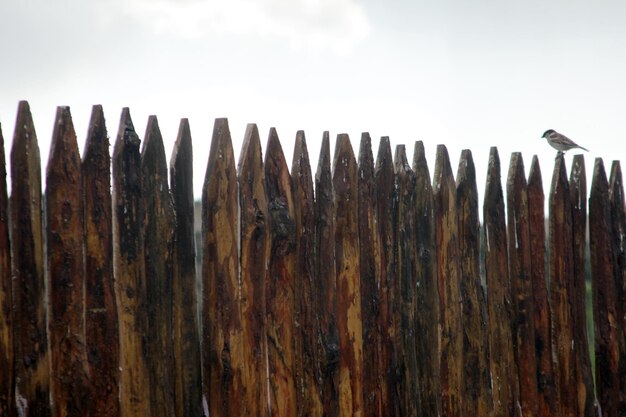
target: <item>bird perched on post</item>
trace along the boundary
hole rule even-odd
[[[583,150],[588,152],[588,149],[580,146],[570,139],[564,135],[559,133],[552,129],[549,129],[543,133],[542,138],[547,139],[549,145],[556,149],[560,152],[564,152],[572,149],[579,148]]]

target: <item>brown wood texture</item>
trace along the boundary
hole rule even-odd
[[[29,106],[26,101],[21,101],[19,105],[11,154],[11,243],[14,320],[15,404],[18,415],[44,417],[52,415],[49,399],[50,391],[50,369],[45,300],[42,215],[41,163],[37,139]]]
[[[297,131],[291,171],[293,192],[296,257],[294,284],[295,308],[296,314],[295,329],[296,363],[296,388],[298,416],[302,417],[317,416],[323,415],[321,375],[321,359],[320,354],[322,347],[318,312],[316,308],[318,295],[315,271],[315,236],[314,193],[312,173],[305,135],[303,131]]]
[[[318,295],[317,297],[322,346],[320,354],[321,364],[321,375],[323,410],[325,416],[339,416],[339,336],[337,324],[337,291],[335,267],[335,208],[331,170],[329,137],[328,132],[324,132],[315,179],[315,203],[314,210],[316,222],[315,237],[315,274],[317,278]]]
[[[175,366],[175,400],[177,417],[199,417],[203,416],[202,403],[200,343],[198,328],[198,299],[196,282],[194,220],[193,171],[193,149],[188,119],[182,119],[170,161],[170,185],[176,220],[174,241],[172,294],[173,300],[172,319]]]
[[[267,364],[266,324],[266,268],[268,256],[268,218],[264,171],[260,140],[257,125],[249,124],[246,131],[238,165],[240,220],[241,311],[244,342],[243,350],[244,376],[244,415],[257,416],[265,415],[268,411],[268,385],[266,368]]]
[[[140,152],[140,140],[135,132],[128,108],[123,108],[118,133],[114,147],[112,161],[113,243],[113,254],[116,297],[118,310],[120,349],[120,401],[121,417],[139,417],[151,415],[148,366],[146,354],[145,336],[148,328],[147,322],[146,283],[144,257],[144,214]]]
[[[378,323],[380,319],[380,302],[381,298],[379,289],[380,277],[380,243],[376,223],[375,209],[376,205],[376,191],[374,177],[374,163],[370,137],[369,133],[362,133],[359,152],[357,181],[358,185],[358,214],[359,230],[361,301],[363,333],[363,357],[367,359],[367,366],[363,366],[363,382],[364,416],[382,416],[388,404],[383,404],[381,392],[384,381],[383,376],[386,371],[381,365],[380,357],[381,341]]]
[[[82,181],[79,150],[69,108],[58,106],[55,120],[54,129],[46,174],[46,194],[45,203],[47,242],[48,325],[51,371],[51,393],[52,415],[57,417],[74,416],[84,416],[90,399],[84,321],[85,267],[83,254],[85,242],[84,237],[84,221]]]
[[[396,310],[395,301],[397,269],[395,243],[394,216],[397,194],[395,188],[395,173],[389,137],[382,137],[379,144],[375,168],[376,196],[376,218],[377,230],[380,240],[380,317],[379,322],[381,345],[380,366],[384,371],[381,384],[381,399],[386,415],[393,416],[400,416],[400,396],[397,378],[397,354],[395,341],[398,334],[394,312]]]
[[[2,129],[0,124],[0,367],[3,371],[0,380],[0,417],[16,417],[14,387],[15,381],[14,376],[13,321],[13,302],[11,272],[11,259],[9,235],[9,210],[6,176],[6,162]]]
[[[419,140],[415,145],[413,159],[413,169],[416,179],[415,214],[416,239],[417,271],[417,280],[416,301],[417,305],[415,330],[417,349],[417,368],[420,387],[419,391],[422,415],[426,417],[435,417],[439,415],[441,406],[439,392],[439,355],[440,349],[438,333],[439,299],[435,266],[436,254],[433,214],[433,197],[431,181],[423,143]]]
[[[550,277],[550,294],[551,298],[553,335],[552,348],[556,355],[557,365],[555,369],[557,393],[559,397],[560,415],[565,417],[578,416],[578,401],[573,400],[577,398],[575,358],[573,351],[573,321],[571,303],[573,295],[571,291],[571,282],[573,275],[573,244],[572,211],[569,189],[563,154],[559,153],[556,157],[549,200],[550,214],[550,261],[549,265]]]
[[[244,342],[240,306],[239,264],[238,251],[239,234],[238,219],[238,187],[233,148],[227,119],[215,119],[210,152],[204,181],[202,199],[202,235],[203,239],[202,278],[202,338],[203,394],[208,403],[210,415],[237,417],[245,414],[245,387],[243,355]]]
[[[480,229],[478,209],[478,192],[476,182],[476,174],[472,155],[470,150],[463,150],[460,158],[456,182],[456,199],[458,222],[459,260],[459,276],[461,289],[463,324],[463,411],[465,416],[491,416],[493,407],[492,401],[491,376],[489,369],[489,352],[486,298],[480,275]]]
[[[546,238],[544,209],[545,205],[542,178],[537,156],[533,157],[528,179],[527,188],[529,215],[531,274],[533,293],[533,317],[535,341],[535,351],[537,366],[537,374],[538,416],[548,417],[556,414],[557,406],[557,397],[555,385],[554,362],[551,345],[552,331],[550,316],[550,306],[547,287],[546,268]]]
[[[594,331],[595,335],[595,365],[598,400],[604,417],[614,417],[619,416],[620,392],[619,386],[621,377],[619,371],[620,360],[619,356],[620,334],[617,327],[618,319],[617,292],[615,278],[615,267],[612,249],[612,223],[610,205],[609,186],[602,158],[596,158],[595,162],[589,201],[589,223],[592,282]]]
[[[512,325],[514,354],[517,365],[522,415],[527,416],[536,416],[538,411],[537,388],[537,381],[533,309],[533,295],[531,270],[530,236],[527,185],[521,152],[511,154],[507,184],[508,251],[509,255],[509,274],[513,315]]]
[[[573,241],[573,275],[570,281],[570,288],[572,292],[572,310],[574,345],[574,350],[576,369],[578,411],[580,416],[589,417],[596,417],[599,413],[595,397],[592,371],[589,353],[586,311],[586,282],[585,263],[586,259],[587,191],[586,174],[583,154],[578,154],[573,157],[570,175],[569,184],[572,213]]]
[[[438,286],[440,308],[439,313],[441,353],[440,376],[442,409],[440,414],[444,417],[457,417],[463,414],[462,394],[463,360],[462,356],[463,344],[462,313],[459,277],[458,252],[458,226],[456,204],[456,188],[447,150],[444,145],[438,145],[433,183],[435,232],[437,251],[437,264]]]
[[[358,170],[353,150],[348,135],[340,134],[337,138],[333,164],[332,182],[335,205],[335,255],[337,298],[337,323],[340,350],[339,361],[339,416],[363,416],[363,389],[362,385],[363,369],[363,339],[361,317],[360,273],[358,227],[358,189],[357,180]]]
[[[417,275],[415,210],[416,177],[408,162],[404,145],[398,145],[395,152],[394,167],[396,182],[397,200],[394,216],[396,235],[397,273],[397,284],[395,288],[395,298],[396,302],[395,319],[398,324],[396,338],[398,380],[400,396],[400,415],[407,416],[417,416],[421,414],[421,407],[419,393],[419,384],[417,370],[415,318],[417,307],[416,303]]]
[[[490,152],[483,208],[485,259],[485,272],[487,291],[487,300],[490,360],[493,392],[494,416],[508,417],[521,415],[521,411],[518,406],[519,392],[518,380],[514,377],[517,373],[517,367],[514,357],[513,342],[511,326],[512,313],[511,306],[511,293],[508,268],[508,252],[503,191],[501,181],[501,171],[499,155],[496,147],[492,147]]]
[[[264,162],[269,225],[268,231],[270,240],[268,273],[266,279],[266,323],[269,389],[270,416],[297,416],[295,337],[295,290],[296,242],[292,186],[290,174],[276,130],[271,127],[266,149],[265,164]]]

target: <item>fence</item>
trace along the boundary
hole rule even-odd
[[[392,154],[388,138],[382,138],[375,163],[368,134],[363,134],[357,161],[347,135],[338,135],[331,169],[329,135],[324,134],[318,167],[313,178],[303,131],[297,134],[290,175],[276,131],[271,129],[263,162],[258,129],[249,124],[237,168],[226,119],[216,119],[202,198],[202,292],[196,290],[191,134],[183,119],[168,170],[157,119],[151,116],[142,146],[125,108],[111,158],[102,107],[94,107],[82,162],[68,108],[58,108],[46,177],[46,194],[43,200],[38,147],[28,103],[21,102],[11,153],[11,204],[2,172],[0,189],[0,416],[200,416],[208,410],[211,416],[599,416],[626,416],[626,223],[620,163],[614,161],[608,181],[602,160],[595,160],[588,215],[584,159],[576,155],[568,181],[563,156],[556,159],[549,199],[549,237],[547,245],[541,172],[534,157],[527,182],[521,154],[513,154],[506,183],[506,213],[497,148],[491,149],[483,208],[483,227],[479,223],[476,177],[471,152],[463,150],[455,183],[446,148],[438,146],[432,186],[422,143],[416,142],[412,165],[402,145]],[[585,266],[587,218],[592,279],[595,358],[589,356],[585,309]],[[0,170],[6,166],[2,150]]]

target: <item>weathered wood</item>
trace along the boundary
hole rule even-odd
[[[389,138],[382,137],[379,144],[375,168],[376,210],[376,218],[377,230],[380,240],[380,316],[379,323],[381,344],[380,367],[385,371],[381,376],[381,402],[387,415],[394,416],[400,415],[400,396],[397,378],[397,355],[395,341],[398,333],[394,314],[396,301],[395,294],[397,270],[395,244],[394,215],[396,200],[395,180],[394,167]]]
[[[266,279],[266,324],[270,412],[271,416],[297,416],[295,352],[295,305],[294,288],[295,280],[296,244],[293,194],[290,174],[276,130],[271,127],[266,149],[265,164],[265,185],[267,196],[269,227],[268,228],[270,242],[268,272]]]
[[[320,353],[322,394],[324,416],[339,416],[339,338],[336,313],[337,307],[337,292],[335,266],[335,204],[333,198],[332,178],[330,164],[330,149],[328,132],[324,132],[315,179],[315,204],[314,209],[316,222],[315,237],[315,274],[317,281],[318,293],[317,297],[322,346]]]
[[[46,190],[45,207],[47,236],[48,324],[51,372],[51,393],[52,415],[57,417],[74,416],[83,416],[90,400],[85,339],[84,317],[85,267],[83,253],[85,243],[84,238],[84,219],[82,185],[79,150],[69,108],[58,106],[46,174]]]
[[[323,416],[321,374],[321,360],[320,353],[322,348],[318,314],[316,309],[318,293],[315,277],[315,237],[314,192],[311,168],[304,131],[297,131],[291,171],[293,191],[296,255],[294,283],[296,317],[295,328],[296,362],[296,383],[298,416]]]
[[[416,253],[418,258],[416,275],[417,279],[416,341],[417,349],[418,380],[420,384],[420,401],[422,409],[422,415],[426,417],[435,417],[439,415],[441,407],[439,393],[439,373],[440,369],[439,358],[440,347],[438,333],[439,299],[435,266],[436,254],[433,214],[433,196],[430,175],[425,155],[423,142],[419,141],[415,143],[413,162],[413,169],[415,173],[416,181],[415,187],[416,191],[415,201]]]
[[[3,371],[0,380],[0,417],[16,417],[14,387],[15,382],[14,375],[13,332],[13,303],[11,273],[11,260],[9,234],[9,227],[8,199],[6,177],[6,163],[2,130],[0,124],[0,367]]]
[[[363,133],[361,137],[358,165],[358,214],[359,230],[361,301],[363,333],[363,357],[367,359],[367,366],[363,366],[363,382],[364,416],[382,416],[388,404],[383,404],[381,392],[384,380],[383,375],[387,371],[380,366],[380,354],[381,344],[378,324],[380,320],[380,294],[378,286],[380,282],[380,242],[376,227],[375,209],[376,199],[376,191],[374,177],[374,163],[369,133]]]
[[[509,256],[509,274],[513,312],[512,328],[514,353],[517,366],[520,395],[519,399],[523,416],[536,416],[538,411],[537,388],[537,365],[535,351],[535,344],[533,310],[533,295],[531,271],[530,237],[527,186],[523,162],[521,153],[516,152],[511,155],[507,185],[508,250]]]
[[[398,380],[400,397],[400,416],[416,416],[421,415],[421,409],[419,393],[419,382],[417,378],[416,338],[415,326],[417,278],[416,253],[415,201],[416,183],[415,175],[408,162],[404,145],[398,145],[395,152],[394,167],[396,183],[397,200],[394,216],[394,226],[396,233],[397,275],[397,284],[395,288],[395,296],[396,302],[395,319],[398,324],[396,338]]]
[[[590,258],[591,262],[594,319],[596,379],[599,403],[604,417],[615,417],[620,416],[619,410],[620,398],[620,379],[624,379],[619,369],[620,361],[619,354],[620,334],[617,328],[618,319],[617,292],[615,281],[615,267],[612,249],[612,223],[610,206],[609,187],[602,159],[596,157],[589,201]]]
[[[227,119],[215,119],[210,152],[204,181],[202,197],[202,235],[203,239],[202,278],[202,339],[203,393],[208,403],[210,415],[237,417],[245,414],[245,387],[243,354],[244,344],[240,306],[239,263],[238,245],[239,239],[238,216],[238,187],[233,148]]]
[[[613,260],[615,267],[615,287],[617,292],[616,307],[616,315],[622,319],[617,321],[618,342],[619,354],[619,365],[618,369],[620,377],[619,384],[619,403],[618,407],[620,416],[626,415],[626,219],[623,181],[621,169],[619,161],[613,161],[609,181],[609,195],[612,225],[612,235],[613,243],[612,248]]]
[[[463,411],[465,416],[490,416],[493,410],[491,387],[491,376],[489,370],[489,352],[486,303],[484,289],[481,283],[480,270],[480,228],[478,210],[478,194],[475,169],[471,151],[466,149],[462,151],[457,173],[456,196],[456,202],[458,221],[459,261],[459,275],[461,290],[463,321]]]
[[[572,298],[571,304],[572,308],[574,351],[576,367],[576,377],[578,409],[580,416],[589,417],[594,417],[600,414],[595,400],[593,378],[589,352],[586,313],[586,286],[585,261],[587,206],[587,191],[585,165],[583,154],[574,155],[570,175],[569,184],[572,213],[573,241],[573,275],[569,281]]]
[[[463,372],[462,359],[463,340],[461,296],[460,292],[458,256],[458,227],[456,205],[456,189],[447,150],[444,145],[438,145],[433,183],[434,203],[433,207],[437,248],[437,269],[440,306],[439,314],[441,350],[440,377],[442,403],[441,416],[446,417],[462,416],[462,380]]]
[[[144,216],[143,211],[141,162],[139,150],[140,140],[135,132],[128,108],[123,108],[112,158],[113,246],[114,273],[116,285],[116,297],[118,310],[120,343],[120,398],[121,416],[126,417],[140,417],[151,415],[148,366],[145,350],[145,336],[147,329],[146,283],[144,257]]]
[[[339,336],[340,353],[339,358],[339,416],[363,416],[363,389],[362,385],[363,365],[362,349],[363,339],[361,317],[360,273],[358,227],[358,191],[357,180],[358,170],[354,154],[348,135],[340,134],[337,138],[334,156],[332,181],[335,206],[335,255],[337,298],[337,325]]]
[[[46,320],[44,273],[42,217],[41,169],[39,149],[29,106],[26,101],[21,101],[19,105],[11,154],[11,188],[12,192],[10,206],[12,231],[11,238],[13,298],[14,314],[15,404],[18,415],[44,417],[52,415],[49,399],[50,385],[50,369]]]
[[[172,295],[173,299],[172,320],[175,367],[175,400],[177,417],[199,417],[203,416],[202,403],[200,343],[198,329],[198,303],[196,282],[194,220],[193,171],[193,149],[188,119],[182,119],[170,161],[170,185],[176,220],[174,242]]]
[[[572,211],[569,189],[563,154],[559,153],[556,158],[549,200],[550,214],[550,290],[552,313],[552,325],[554,330],[552,342],[552,348],[556,355],[557,365],[555,369],[557,393],[559,397],[560,415],[568,417],[578,415],[578,401],[572,400],[577,398],[575,359],[572,346],[573,336],[573,318],[570,304],[573,296],[570,292],[571,286],[569,282],[573,276],[573,244]]]
[[[265,415],[268,411],[268,391],[266,369],[267,354],[266,333],[266,302],[265,285],[268,254],[268,220],[264,170],[259,133],[256,125],[248,124],[239,160],[238,171],[240,218],[240,227],[241,305],[244,342],[243,351],[244,373],[244,415],[258,416]]]
[[[531,276],[533,292],[533,317],[535,341],[535,351],[537,366],[537,374],[538,416],[549,417],[556,415],[557,405],[557,397],[555,385],[554,362],[551,345],[552,333],[550,318],[550,305],[548,295],[546,273],[546,242],[543,183],[537,155],[533,157],[528,180],[527,189],[529,216]]]
[[[510,285],[508,271],[508,252],[503,191],[501,183],[501,172],[499,155],[496,147],[492,147],[490,153],[483,208],[485,256],[485,273],[487,289],[488,326],[490,330],[489,336],[490,364],[493,392],[494,416],[499,417],[519,416],[521,412],[518,405],[519,389],[516,366],[512,341],[511,321],[512,315]]]

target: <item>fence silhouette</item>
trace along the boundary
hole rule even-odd
[[[226,119],[216,119],[202,196],[202,238],[195,242],[191,133],[183,118],[168,170],[157,118],[151,117],[142,143],[125,108],[111,157],[102,107],[93,108],[84,156],[80,158],[69,108],[58,108],[42,198],[41,165],[29,104],[20,102],[11,153],[11,198],[7,196],[4,140],[0,131],[0,416],[201,416],[209,410],[211,416],[562,416],[626,416],[626,223],[621,167],[614,161],[608,180],[602,159],[595,160],[590,196],[588,200],[584,159],[575,155],[568,180],[563,155],[556,158],[549,198],[549,236],[546,232],[541,171],[535,156],[527,181],[521,154],[513,153],[506,181],[506,210],[497,148],[491,148],[481,227],[475,170],[470,150],[463,151],[455,181],[445,146],[438,146],[432,183],[421,141],[416,143],[411,164],[403,145],[392,152],[388,138],[382,137],[375,162],[368,133],[362,136],[357,160],[347,135],[338,135],[332,164],[328,132],[324,134],[318,166],[313,178],[303,131],[297,134],[290,174],[276,131],[270,130],[264,161],[257,126],[249,124],[237,167]],[[592,281],[595,356],[590,358],[585,313],[585,271],[587,218]],[[202,248],[201,293],[196,290],[195,244]]]

